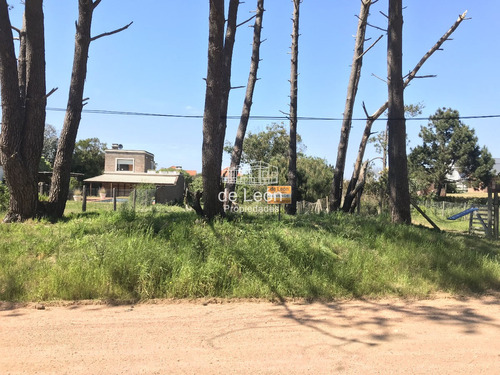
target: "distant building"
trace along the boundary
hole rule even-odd
[[[447,182],[455,184],[456,190],[456,191],[460,193],[467,192],[469,187],[468,186],[468,182],[460,173],[457,167],[454,166],[451,173],[446,175]]]
[[[99,176],[86,179],[84,181],[90,188],[91,195],[99,187],[105,187],[107,196],[111,196],[113,188],[117,190],[117,196],[128,196],[133,189],[140,185],[147,184],[155,186],[156,190],[155,199],[156,203],[165,203],[175,201],[182,201],[184,196],[185,186],[184,178],[181,173],[176,171],[160,172],[155,172],[154,154],[143,150],[123,150],[121,145],[113,144],[112,149],[105,150],[105,159],[104,174]]]
[[[469,181],[460,174],[457,167],[453,167],[452,172],[446,176],[447,182],[455,184],[457,192],[461,193],[462,192],[468,192],[478,190],[470,186]],[[492,169],[493,175],[497,182],[498,183],[500,175],[500,158],[494,158],[495,163]]]
[[[197,175],[197,171],[195,170],[184,170],[184,172],[185,172],[192,177],[195,177]],[[167,169],[174,170],[183,170],[182,166],[172,166]]]

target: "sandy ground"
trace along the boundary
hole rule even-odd
[[[84,304],[46,305],[44,310],[37,310],[34,305],[23,307],[0,303],[0,374],[299,374],[500,374],[500,302],[498,295],[460,300],[447,298],[411,302],[396,300],[364,301],[348,301],[310,304],[297,302],[274,304],[267,302],[164,302],[116,306]]]

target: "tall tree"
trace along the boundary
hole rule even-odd
[[[57,132],[54,126],[49,124],[46,124],[44,132],[44,137],[42,153],[42,157],[52,166],[54,162],[57,150],[58,140]]]
[[[79,140],[75,145],[74,154],[72,158],[72,164],[71,171],[78,173],[83,173],[83,177],[84,179],[97,176],[103,173],[104,167],[106,144],[101,142],[98,138],[90,138],[88,139]]]
[[[402,0],[389,0],[387,61],[388,69],[388,156],[389,168],[388,179],[391,214],[391,220],[396,223],[402,223],[411,224],[410,199],[408,177],[406,147],[406,129],[404,107],[404,86],[402,72],[402,50],[403,28]]]
[[[329,165],[325,159],[304,155],[299,153],[297,161],[298,189],[298,200],[303,200],[313,202],[325,197],[330,193],[331,183],[333,176],[333,167]]]
[[[203,199],[204,203],[203,212],[204,216],[209,219],[213,219],[215,216],[223,214],[222,202],[219,201],[218,196],[221,185],[221,170],[223,145],[220,141],[220,133],[221,105],[223,98],[224,87],[223,83],[224,49],[224,26],[225,22],[224,13],[224,0],[210,0],[208,60],[207,69],[205,103],[203,125],[202,162],[203,194]]]
[[[0,141],[0,156],[10,194],[9,208],[3,222],[23,221],[37,216],[38,202],[37,180],[39,163],[43,145],[43,137],[45,122],[46,91],[45,78],[45,56],[43,0],[33,0],[25,2],[24,24],[20,34],[20,48],[19,65],[17,65],[7,1],[0,0],[0,83],[2,114],[2,123]]]
[[[330,210],[335,210],[339,209],[341,204],[345,166],[349,137],[351,128],[354,105],[361,73],[363,57],[365,53],[364,48],[365,38],[369,11],[372,4],[372,0],[362,0],[355,42],[355,46],[350,76],[348,84],[347,94],[339,143],[338,148],[337,159],[334,172],[330,202]]]
[[[419,134],[424,144],[414,147],[409,156],[409,162],[413,175],[434,186],[438,195],[442,195],[445,191],[448,176],[455,167],[463,177],[483,186],[487,185],[492,176],[491,170],[494,163],[490,153],[485,148],[481,149],[474,131],[462,122],[458,111],[444,108],[437,110],[435,114],[430,116],[428,125],[422,127]]]
[[[264,0],[258,0],[255,20],[250,69],[246,90],[242,112],[233,148],[231,154],[231,159],[230,170],[233,171],[240,165],[243,148],[243,144],[250,115],[255,85],[257,81],[257,75],[260,59],[260,53],[262,22],[264,11]],[[227,200],[230,192],[234,191],[235,187],[235,183],[228,183],[226,187],[226,192],[225,196]],[[227,207],[227,201],[225,205]]]
[[[356,161],[352,176],[345,195],[343,209],[346,212],[350,211],[353,200],[355,196],[354,191],[361,173],[364,155],[369,138],[371,135],[372,124],[388,109],[388,102],[385,102],[376,112],[371,115],[368,114],[364,105],[363,106],[367,119],[365,127],[360,144]],[[404,83],[404,88],[406,88],[414,78],[417,78],[417,73],[427,60],[431,57],[433,53],[441,49],[444,42],[448,40],[451,35],[466,18],[467,11],[460,15],[459,17],[452,26],[421,59],[407,77]]]
[[[266,129],[260,132],[256,133],[249,132],[247,136],[245,137],[242,149],[241,162],[244,163],[253,163],[263,161],[273,164],[273,160],[280,158],[286,159],[289,143],[289,135],[286,126],[282,123],[273,123],[266,126]],[[305,146],[302,144],[302,140],[300,134],[297,134],[297,148],[299,153],[304,151]],[[225,147],[225,151],[231,154],[234,148],[230,145]],[[287,164],[287,159],[285,165]]]
[[[300,6],[301,0],[293,0],[294,7],[293,18],[292,44],[291,49],[291,62],[290,91],[290,111],[289,115],[290,123],[288,160],[288,183],[291,187],[292,195],[291,200],[291,204],[286,205],[286,212],[292,215],[296,215],[297,189],[297,120],[298,110],[297,106],[298,98],[298,56],[299,50],[298,46],[299,36],[299,28]]]
[[[102,37],[114,34],[127,29],[131,23],[119,29],[92,37],[91,32],[92,19],[95,8],[100,4],[101,0],[79,0],[79,14],[76,26],[75,45],[72,74],[65,118],[59,141],[53,168],[53,173],[49,198],[48,210],[50,215],[54,217],[62,217],[66,204],[69,188],[72,158],[81,117],[82,110],[85,103],[83,97],[85,82],[87,74],[87,62],[90,43]]]

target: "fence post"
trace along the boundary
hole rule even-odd
[[[493,238],[496,240],[500,239],[499,238],[499,208],[498,191],[495,185],[493,201],[494,219],[494,229]]]
[[[87,200],[87,189],[85,185],[84,184],[82,195],[83,195],[82,200],[82,212],[86,212]]]
[[[487,237],[491,238],[495,235],[494,234],[492,226],[493,222],[493,217],[492,215],[493,211],[492,192],[492,188],[488,186],[488,202],[487,200],[488,208],[488,219],[487,217],[488,223],[488,230]]]
[[[113,205],[113,210],[116,211],[117,207],[117,203],[116,188],[114,188],[112,189]]]
[[[137,191],[134,187],[132,198],[133,196],[133,209],[135,212],[136,208],[136,201],[137,195]]]

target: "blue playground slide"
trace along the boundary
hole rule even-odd
[[[452,216],[447,218],[449,220],[455,220],[459,218],[472,213],[473,212],[478,210],[478,208],[476,207],[472,207],[470,208]]]

